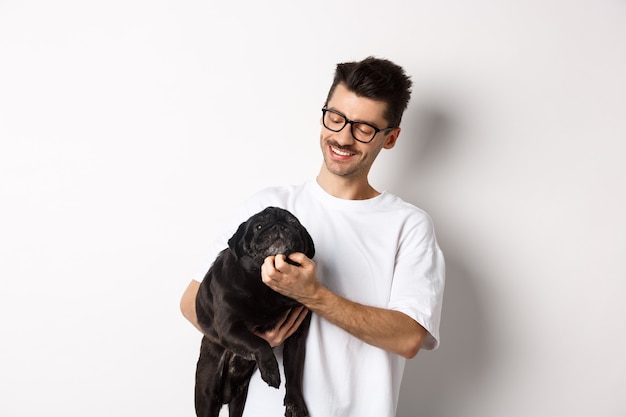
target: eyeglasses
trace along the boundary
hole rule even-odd
[[[350,124],[351,132],[354,139],[363,143],[370,143],[379,132],[385,132],[393,129],[396,127],[389,127],[384,129],[380,129],[366,122],[354,121],[351,120],[341,113],[324,107],[322,110],[323,115],[322,122],[324,127],[334,132],[339,132],[348,124]]]

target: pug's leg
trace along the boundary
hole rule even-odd
[[[218,417],[223,401],[223,381],[222,374],[224,367],[224,360],[227,353],[224,348],[203,337],[201,347],[200,356],[197,365],[196,373],[195,396],[195,403],[196,415],[199,417]]]
[[[254,335],[243,323],[239,322],[231,325],[219,332],[221,344],[236,354],[246,359],[255,361],[261,374],[262,379],[269,385],[276,388],[280,387],[280,376],[278,363],[270,346],[263,338]]]
[[[302,390],[302,383],[305,355],[305,348],[307,332],[310,325],[311,313],[309,312],[296,332],[285,341],[283,353],[283,360],[285,372],[285,378],[286,392],[284,400],[284,404],[286,408],[285,413],[286,417],[303,417],[308,416],[308,412]]]
[[[256,367],[256,363],[253,361],[249,361],[238,356],[234,355],[231,361],[229,374],[231,379],[224,385],[230,385],[229,391],[231,392],[232,396],[229,402],[229,417],[242,417],[247,397],[250,380],[253,373]]]

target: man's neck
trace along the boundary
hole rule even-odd
[[[366,200],[380,195],[381,194],[369,184],[367,177],[360,179],[356,179],[338,176],[330,173],[322,169],[317,178],[317,183],[329,194],[340,199],[353,200]]]

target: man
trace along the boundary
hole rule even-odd
[[[402,68],[387,60],[370,57],[362,61],[339,64],[322,113],[320,143],[324,162],[317,178],[297,186],[267,188],[251,197],[216,244],[213,256],[223,248],[238,224],[266,206],[273,205],[288,209],[297,216],[313,237],[317,251],[314,261],[299,253],[289,255],[300,267],[286,263],[284,254],[266,258],[261,270],[263,282],[274,290],[297,300],[313,313],[308,337],[304,376],[304,394],[311,417],[382,417],[395,415],[400,383],[406,358],[413,358],[421,348],[435,349],[439,342],[439,326],[444,285],[444,258],[437,244],[431,220],[425,212],[391,194],[375,190],[367,180],[370,169],[381,149],[393,149],[400,134],[400,121],[410,99],[411,81]],[[246,405],[246,416],[283,416],[282,399],[285,392],[268,387],[256,372],[253,376]],[[307,310],[297,309],[289,314],[278,328],[261,336],[273,346],[279,346],[299,325]],[[193,280],[180,301],[183,313],[196,327],[195,298],[199,283]],[[280,364],[280,346],[276,349]]]

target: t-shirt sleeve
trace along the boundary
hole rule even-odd
[[[415,320],[429,332],[421,348],[429,350],[436,349],[440,342],[439,330],[445,280],[445,262],[443,254],[438,246],[430,219],[426,218],[410,229],[401,243],[397,256],[389,307],[391,309],[403,312]]]

